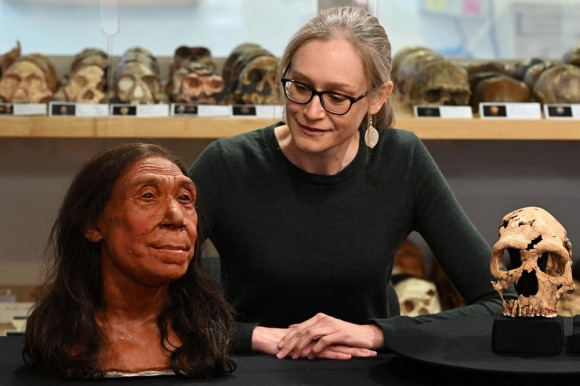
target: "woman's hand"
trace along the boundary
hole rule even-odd
[[[290,354],[295,359],[301,357],[335,359],[349,359],[355,356],[365,357],[378,355],[375,350],[384,347],[384,337],[381,329],[375,325],[359,325],[347,322],[319,313],[312,318],[299,324],[292,325],[277,345],[279,352],[275,355],[279,358],[284,358]]]
[[[283,337],[288,333],[289,329],[274,328],[270,328],[259,326],[255,326],[252,337],[252,347],[253,351],[267,354],[276,355],[279,351],[278,344]]]

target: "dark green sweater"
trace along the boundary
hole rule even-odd
[[[222,282],[227,296],[237,313],[238,326],[233,348],[238,352],[251,353],[251,334],[256,324],[268,327],[285,327],[305,320],[320,312],[357,324],[376,323],[382,328],[387,339],[390,332],[412,324],[443,318],[502,313],[499,296],[492,288],[489,267],[491,249],[466,216],[422,142],[412,132],[393,129],[381,131],[379,144],[371,150],[361,141],[358,154],[352,163],[335,176],[309,174],[290,163],[280,149],[272,127],[217,141],[209,145],[190,169],[191,176],[198,189],[200,218],[209,225],[209,236],[221,257]],[[390,278],[395,253],[411,231],[417,231],[427,242],[445,271],[469,306],[438,314],[413,318],[401,316],[387,318],[387,284]]]

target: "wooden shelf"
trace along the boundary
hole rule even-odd
[[[0,137],[29,138],[51,137],[58,138],[175,138],[208,139],[226,137],[254,130],[274,123],[277,119],[249,118],[163,117],[157,118],[104,117],[88,118],[35,116],[0,116]],[[580,120],[553,120],[475,119],[458,119],[416,118],[404,116],[396,119],[395,127],[414,131],[421,138],[427,140],[580,140]]]

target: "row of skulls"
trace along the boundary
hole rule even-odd
[[[546,60],[535,58],[526,59],[510,64],[498,61],[453,60],[446,58],[430,49],[418,45],[399,50],[393,58],[393,76],[398,102],[406,106],[467,105],[471,106],[473,111],[477,113],[480,102],[538,102],[542,104],[567,103],[580,103],[580,46],[571,48],[558,60]]]
[[[236,47],[227,59],[220,74],[208,48],[180,46],[176,49],[169,70],[169,80],[161,79],[159,65],[156,57],[144,47],[131,47],[122,55],[111,74],[109,56],[101,49],[87,48],[77,54],[72,61],[69,72],[62,81],[58,77],[56,69],[50,58],[38,53],[21,56],[20,43],[14,49],[2,56],[0,78],[0,102],[23,103],[43,103],[51,101],[62,101],[82,103],[101,103],[105,102],[139,104],[152,104],[170,102],[200,104],[277,104],[280,100],[280,85],[275,80],[279,60],[272,54],[257,44],[245,43]]]

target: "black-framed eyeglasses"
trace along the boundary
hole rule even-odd
[[[370,91],[370,90],[355,98],[341,93],[330,91],[318,91],[303,83],[292,79],[282,78],[281,80],[286,98],[291,101],[298,104],[304,105],[309,103],[316,94],[320,99],[322,107],[329,113],[337,115],[344,115],[351,109],[352,105],[365,97]]]

